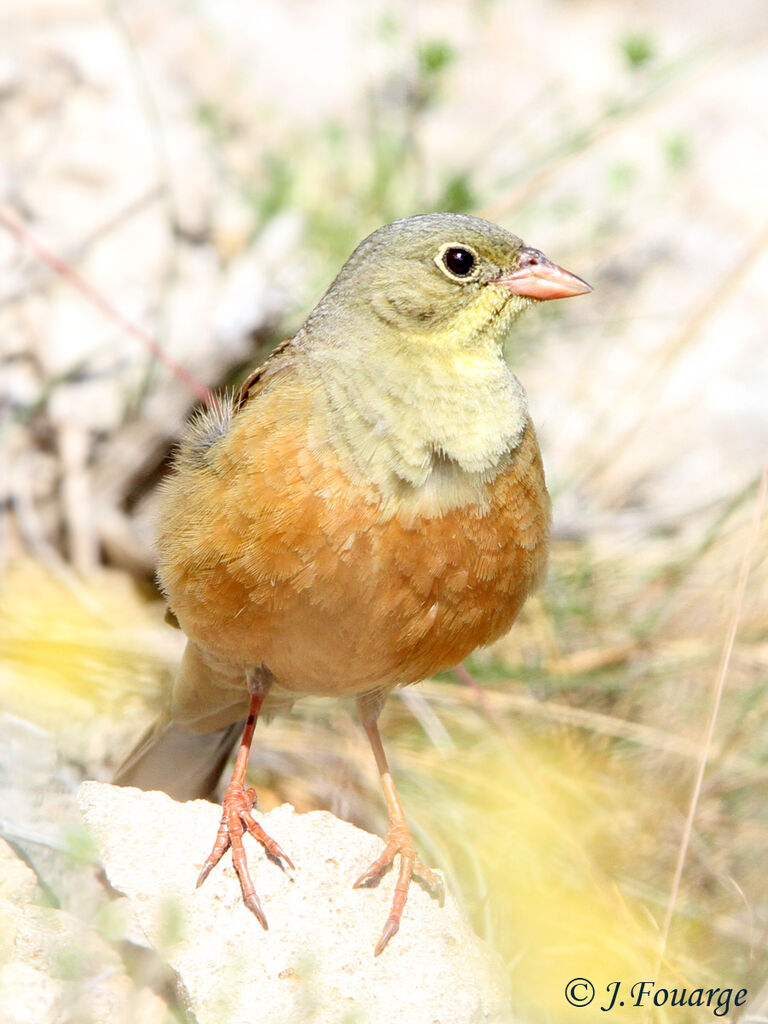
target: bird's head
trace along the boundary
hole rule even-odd
[[[512,321],[531,302],[583,294],[592,290],[586,282],[555,264],[541,252],[524,245],[520,238],[485,220],[464,215],[439,213],[404,218],[379,228],[358,245],[319,304],[309,323],[321,321],[337,335],[360,336],[361,330],[384,339],[397,339],[397,345],[437,347],[447,354],[465,352],[477,344],[502,341]]]

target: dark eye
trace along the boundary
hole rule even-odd
[[[469,250],[462,247],[449,247],[444,253],[442,257],[443,264],[450,273],[458,277],[466,277],[471,274],[476,264],[476,256]]]

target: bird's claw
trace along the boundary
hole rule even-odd
[[[196,884],[199,888],[227,850],[231,847],[233,865],[239,880],[245,905],[253,912],[266,931],[268,925],[249,872],[243,840],[246,831],[261,844],[270,860],[277,864],[292,877],[294,865],[275,840],[270,837],[255,820],[251,812],[256,802],[256,790],[244,788],[240,783],[232,782],[224,795],[222,816],[214,845],[199,874]]]
[[[410,832],[405,824],[395,823],[389,829],[384,850],[380,856],[358,877],[354,884],[354,888],[372,888],[377,886],[386,872],[393,866],[394,858],[399,854],[401,859],[399,876],[394,891],[391,910],[375,949],[376,957],[382,952],[390,940],[398,931],[411,879],[416,879],[429,894],[443,905],[445,892],[443,880],[437,873],[423,865],[417,855]]]

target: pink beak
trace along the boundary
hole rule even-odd
[[[540,251],[524,245],[519,251],[520,258],[517,269],[496,279],[496,284],[505,286],[512,292],[521,296],[539,300],[547,300],[574,296],[591,292],[592,288],[587,282],[554,263]]]

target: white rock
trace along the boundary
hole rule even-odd
[[[168,1009],[164,1001],[147,987],[138,988],[127,975],[119,958],[97,931],[66,911],[41,905],[42,897],[33,871],[19,859],[9,845],[0,840],[0,1023],[5,1024],[68,1024],[86,1020],[94,1024],[131,1024],[139,1019],[144,1024],[160,1024],[168,1019]]]
[[[372,952],[388,913],[394,884],[393,872],[375,890],[354,890],[351,883],[381,850],[381,840],[325,812],[298,813],[288,804],[256,817],[296,864],[295,880],[266,858],[256,843],[246,837],[251,873],[270,927],[266,932],[243,903],[228,853],[198,891],[195,879],[212,844],[221,814],[216,806],[203,800],[180,804],[161,793],[147,793],[87,781],[78,792],[82,812],[97,842],[110,883],[128,897],[136,926],[180,976],[184,995],[199,1024],[269,1021],[273,1024],[340,1024],[343,1020],[360,1024],[470,1024],[508,1021],[497,961],[463,919],[449,894],[443,908],[415,883],[411,888],[400,930],[379,958]]]

